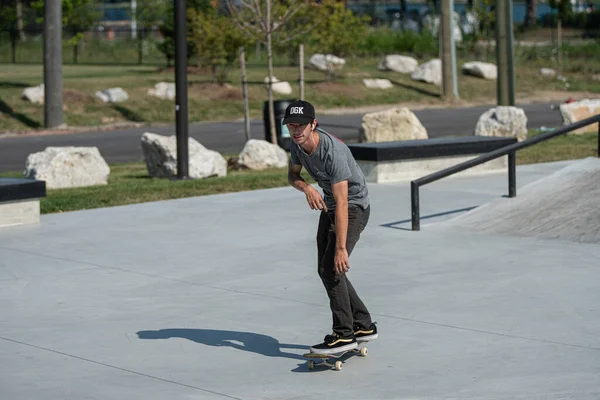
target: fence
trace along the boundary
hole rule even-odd
[[[158,29],[138,29],[134,31],[128,28],[124,29],[109,28],[83,32],[81,39],[75,44],[74,35],[69,32],[63,32],[63,64],[131,64],[164,65],[166,61],[164,54],[159,51],[158,44],[162,42],[162,37]],[[25,32],[25,40],[20,40],[15,30],[0,30],[0,63],[43,63],[43,30],[29,30]]]

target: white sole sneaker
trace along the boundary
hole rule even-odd
[[[343,346],[339,346],[334,348],[322,349],[317,349],[310,347],[310,351],[315,354],[321,354],[325,355],[341,353],[342,352],[351,350],[357,348],[358,344],[357,342],[353,342]]]
[[[358,343],[362,342],[366,342],[374,340],[378,338],[378,334],[374,334],[372,335],[364,336],[356,339]]]

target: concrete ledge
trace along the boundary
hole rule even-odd
[[[367,181],[371,183],[386,183],[407,181],[414,180],[429,174],[477,157],[477,155],[472,156],[455,156],[421,159],[409,159],[393,161],[373,161],[357,160],[358,165],[362,170]],[[503,156],[458,173],[452,176],[468,176],[489,172],[496,172],[507,171],[508,161],[508,156]]]
[[[41,181],[33,179],[19,178],[0,178],[0,227],[4,227],[27,224],[38,224],[40,221],[40,213],[39,198],[46,196],[46,188],[45,181]]]
[[[29,199],[25,200],[17,200],[0,203],[0,228],[4,227],[29,224],[38,224],[40,221],[40,212],[39,199]]]

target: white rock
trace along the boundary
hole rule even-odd
[[[321,71],[336,70],[343,68],[346,62],[345,60],[341,58],[331,54],[314,54],[309,60],[309,65]]]
[[[115,88],[106,89],[101,91],[97,91],[94,95],[104,102],[113,102],[111,103],[122,102],[128,100],[128,95],[122,88],[119,87]]]
[[[569,125],[595,115],[600,114],[600,99],[587,99],[559,105],[560,112],[563,118],[563,125]],[[587,132],[598,132],[598,123],[594,124],[591,124],[571,132],[573,134],[581,134]]]
[[[433,59],[421,65],[411,74],[411,78],[414,80],[430,83],[437,85],[441,85],[442,78],[441,69],[441,59]]]
[[[287,95],[292,93],[292,88],[289,82],[285,81],[280,81],[274,76],[273,75],[272,82],[272,89],[274,93]],[[265,83],[265,87],[268,91],[268,86],[269,78],[265,77],[264,81]]]
[[[415,71],[418,66],[418,62],[415,58],[407,56],[399,55],[387,55],[383,59],[378,66],[378,70],[388,70],[396,72],[405,74],[409,74]]]
[[[475,131],[475,135],[482,136],[516,137],[518,141],[524,141],[527,137],[527,118],[523,109],[511,106],[498,106],[490,109],[481,115],[476,125]]]
[[[150,177],[172,177],[177,175],[177,140],[176,135],[166,136],[147,132],[142,135],[141,143],[148,172]],[[215,151],[207,149],[193,138],[188,138],[188,171],[189,177],[199,179],[214,176],[226,176],[227,172],[227,162],[221,154]]]
[[[497,65],[490,63],[476,61],[465,63],[462,67],[463,73],[479,77],[490,80],[494,80],[497,79]]]
[[[363,81],[364,85],[368,88],[375,89],[386,89],[393,88],[393,84],[387,79],[363,79]]]
[[[171,100],[175,98],[176,92],[175,83],[161,82],[155,84],[154,88],[150,88],[147,93],[150,95],[158,98]]]
[[[108,165],[101,155],[97,147],[47,147],[44,151],[31,154],[27,157],[24,176],[28,178],[32,178],[46,182],[46,187],[50,189],[92,186],[99,185],[107,185],[110,169]]]
[[[45,93],[45,89],[44,84],[40,84],[39,86],[29,87],[24,90],[21,98],[29,101],[35,104],[44,104]]]
[[[288,162],[288,158],[286,152],[280,147],[264,140],[251,139],[246,142],[244,147],[239,156],[238,164],[247,168],[255,170],[260,170],[275,167],[279,168],[287,166]]]
[[[427,139],[428,135],[426,130],[414,113],[405,107],[395,107],[390,109],[378,112],[368,113],[363,116],[359,137],[361,142],[382,142],[408,140]]]
[[[541,76],[552,77],[556,76],[556,72],[554,69],[548,68],[541,68],[540,71]]]

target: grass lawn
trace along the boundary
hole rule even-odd
[[[40,200],[42,214],[106,207],[179,198],[280,187],[287,186],[287,168],[260,171],[244,170],[229,170],[227,177],[215,177],[198,180],[189,180],[181,181],[148,177],[145,163],[110,164],[111,170],[108,185],[80,188],[48,190],[47,196]],[[518,165],[582,158],[597,155],[597,134],[590,133],[582,135],[560,136],[522,150],[517,153],[517,161]],[[22,172],[1,173],[3,177],[22,177]],[[304,172],[304,177],[309,183],[315,182]],[[528,137],[538,134],[532,131]]]
[[[147,95],[147,90],[160,81],[174,82],[174,70],[155,66],[119,66],[63,65],[63,103],[65,123],[70,126],[96,126],[118,122],[174,123],[174,101],[155,98]],[[323,73],[305,68],[305,98],[316,104],[320,112],[330,108],[405,103],[410,104],[443,105],[438,86],[412,80],[409,75],[377,70],[382,57],[349,58],[339,78],[329,82]],[[516,63],[516,99],[527,98],[546,102],[545,93],[554,92],[564,102],[573,92],[600,93],[600,81],[590,78],[600,72],[600,61],[595,58],[587,59],[578,58],[566,59],[564,72],[570,86],[555,78],[542,77],[539,73],[541,67],[553,66],[549,53],[546,60],[542,49],[520,49]],[[0,131],[16,131],[42,128],[44,121],[44,106],[29,103],[20,97],[26,87],[42,84],[44,67],[40,64],[3,64],[0,70]],[[202,121],[233,120],[244,118],[240,68],[232,69],[224,86],[212,82],[211,75],[205,70],[200,71],[192,68],[188,75],[189,122]],[[458,57],[458,86],[461,102],[471,104],[496,102],[496,82],[461,74],[460,67],[464,62],[477,60],[495,63],[493,55],[474,55]],[[264,65],[251,64],[247,71],[250,118],[262,118],[263,105],[268,96],[263,83],[267,73]],[[292,95],[277,95],[276,99],[298,98],[298,68],[280,63],[273,73],[279,80],[291,82],[293,91]],[[129,101],[106,105],[94,96],[95,91],[121,86],[129,95]],[[394,83],[394,87],[386,90],[366,89],[361,79],[368,78],[386,78]],[[418,59],[424,63],[432,57]]]

